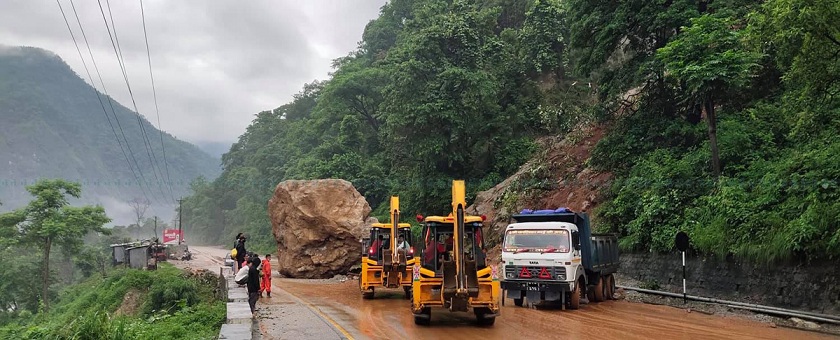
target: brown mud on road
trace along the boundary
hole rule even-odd
[[[508,300],[494,326],[482,327],[475,324],[474,315],[465,313],[451,313],[442,309],[433,309],[431,326],[418,326],[414,324],[409,305],[401,290],[378,290],[374,300],[363,300],[355,280],[346,281],[275,279],[273,284],[306,301],[319,310],[348,333],[357,338],[391,339],[396,338],[429,339],[514,339],[518,338],[541,339],[792,339],[829,339],[828,335],[782,328],[774,328],[770,325],[738,318],[691,313],[677,308],[620,301],[611,301],[587,305],[576,311],[565,311],[558,309],[532,309],[513,306],[512,300]]]
[[[208,247],[190,246],[189,248],[193,255],[191,260],[187,261],[173,260],[168,260],[168,262],[179,268],[189,270],[196,270],[205,269],[217,274],[220,274],[220,268],[224,263],[224,257],[229,254],[230,250],[226,250],[219,247]]]
[[[264,339],[310,338],[329,339],[333,338],[382,339],[572,339],[834,339],[830,335],[784,328],[774,328],[769,324],[731,316],[706,315],[672,307],[622,301],[611,301],[585,305],[575,312],[556,309],[532,309],[514,306],[509,298],[494,326],[484,327],[476,325],[472,313],[451,313],[442,309],[433,309],[431,326],[418,326],[414,324],[409,301],[405,299],[402,290],[377,290],[375,300],[362,300],[356,281],[283,279],[275,276],[272,283],[275,288],[271,298],[263,298],[258,303],[257,317],[260,336]],[[223,258],[230,250],[208,247],[189,247],[195,254],[194,261],[172,261],[180,267],[218,271]],[[307,320],[294,320],[304,314]]]

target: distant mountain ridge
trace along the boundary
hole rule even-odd
[[[160,173],[154,167],[146,148],[137,115],[111,98],[115,114],[111,110],[107,96],[100,94],[117,135],[122,140],[124,133],[134,158],[129,158],[133,166],[135,160],[146,181],[151,183],[151,187],[139,187],[104,113],[99,100],[88,84],[54,53],[34,47],[10,47],[0,45],[0,194],[1,210],[9,210],[24,204],[30,199],[23,186],[41,178],[63,178],[83,183],[83,202],[103,205],[116,223],[123,222],[122,216],[131,212],[126,203],[136,197],[149,197],[152,203],[151,211],[146,215],[157,214],[167,219],[173,214],[174,200],[188,192],[190,181],[200,176],[211,179],[220,174],[220,161],[194,145],[163,132],[167,163],[172,182],[172,193],[169,192],[159,130],[144,118],[140,119],[160,168]]]

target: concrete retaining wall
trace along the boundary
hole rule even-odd
[[[223,265],[220,269],[220,286],[225,292],[224,297],[227,302],[226,310],[227,310],[226,322],[222,326],[219,335],[219,339],[251,340],[253,336],[253,326],[254,322],[248,302],[248,296],[247,289],[236,284],[233,279],[233,272],[231,268]]]
[[[687,289],[689,294],[761,304],[831,314],[840,314],[840,262],[798,263],[765,266],[735,261],[691,256],[687,255]],[[665,254],[633,253],[635,254],[621,254],[621,267],[619,271],[625,276],[649,284],[656,282],[662,290],[682,293],[682,261],[679,253]]]

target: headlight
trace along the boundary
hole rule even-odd
[[[566,280],[566,276],[565,273],[560,273],[562,274],[557,274],[557,280],[561,280],[565,281]]]
[[[511,272],[506,272],[505,277],[508,278],[514,278],[514,274]]]

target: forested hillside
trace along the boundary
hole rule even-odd
[[[542,136],[561,136],[574,129],[593,124],[611,127],[595,149],[588,165],[613,175],[613,184],[602,193],[606,200],[595,213],[602,229],[621,233],[624,249],[669,251],[676,230],[687,230],[701,253],[765,260],[840,256],[840,192],[837,181],[840,176],[840,101],[840,3],[828,1],[771,0],[767,1],[643,1],[599,2],[587,0],[394,0],[383,7],[380,16],[368,24],[357,50],[335,61],[331,79],[306,85],[291,103],[260,113],[223,159],[223,174],[214,182],[196,181],[184,207],[192,225],[200,229],[204,242],[227,242],[236,232],[247,231],[266,246],[272,240],[265,207],[275,185],[285,179],[343,178],[352,182],[378,212],[384,212],[387,195],[401,195],[404,216],[444,212],[448,208],[451,178],[466,178],[470,195],[495,185],[513,173],[538,150],[535,140]]]
[[[132,219],[121,219],[121,213],[131,214],[126,202],[136,198],[145,199],[144,190],[140,189],[121,149],[130,147],[133,155],[140,171],[136,176],[151,183],[145,190],[155,213],[171,216],[174,202],[165,181],[171,176],[175,198],[189,191],[188,183],[199,176],[214,178],[219,172],[219,162],[193,145],[163,133],[167,164],[163,162],[160,132],[148,121],[116,102],[112,101],[114,112],[104,94],[102,99],[109,115],[108,121],[93,89],[55,54],[37,48],[0,46],[0,177],[0,198],[4,209],[14,209],[32,199],[23,187],[40,178],[61,178],[81,182],[87,188],[82,200],[88,203],[103,204],[118,222],[126,223]],[[151,152],[146,151],[140,123],[150,139]],[[121,140],[123,132],[128,141],[128,146],[118,144],[115,132]],[[155,159],[160,169],[153,166]]]

